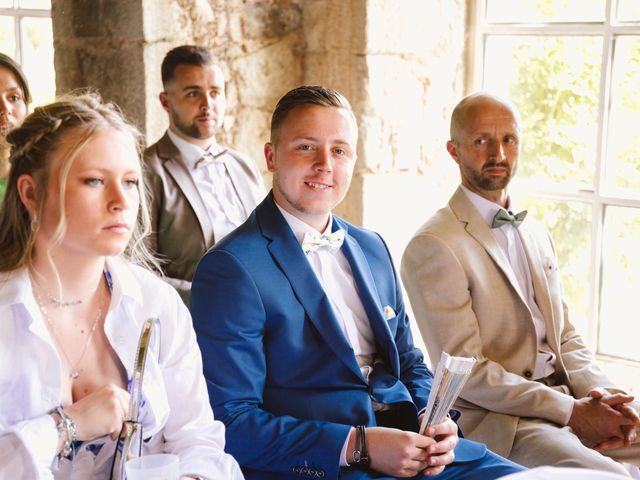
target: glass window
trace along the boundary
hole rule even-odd
[[[0,51],[9,55],[12,56],[16,49],[16,45],[15,30],[14,21],[13,17],[5,16],[0,16]]]
[[[53,39],[50,6],[50,0],[16,0],[12,2],[1,0],[0,11],[0,51],[14,58],[21,66],[28,80],[33,99],[32,108],[52,101],[55,97],[55,81]]]
[[[640,350],[638,346],[638,322],[633,305],[640,292],[640,251],[637,246],[640,235],[640,208],[608,207],[605,216],[602,260],[603,270],[599,338],[599,351],[610,356],[640,361]]]
[[[606,180],[605,187],[611,195],[627,195],[640,196],[640,127],[640,97],[638,97],[638,87],[640,83],[640,36],[621,36],[616,39],[611,88],[611,105],[607,147]]]
[[[602,39],[594,37],[554,36],[517,36],[493,35],[486,39],[484,78],[484,88],[510,99],[518,106],[522,119],[524,140],[519,175],[538,182],[570,183],[576,188],[592,188],[594,178],[598,112],[598,99],[601,58]]]
[[[53,60],[54,56],[51,18],[33,17],[22,17],[21,39],[22,47],[23,69],[28,79],[34,100],[34,104],[42,104],[52,101],[55,97],[55,76]]]
[[[522,150],[518,175],[512,190],[522,196],[524,206],[549,228],[554,239],[563,279],[563,296],[569,307],[571,321],[602,361],[606,372],[622,385],[631,378],[640,379],[640,352],[636,340],[640,335],[640,324],[632,316],[639,306],[640,276],[640,100],[637,91],[640,84],[640,0],[485,0],[478,3],[477,56],[474,90],[485,89],[510,99],[517,107],[522,117]],[[640,393],[640,382],[635,382],[636,393]]]
[[[27,9],[32,9],[51,10],[51,0],[19,0],[19,7]]]
[[[636,21],[640,21],[640,2],[637,0],[619,0],[617,12],[617,19],[622,22]]]
[[[588,21],[602,21],[605,17],[605,0],[501,0],[487,0],[486,15],[486,21],[499,23],[504,22],[530,23],[539,22],[565,22]]]

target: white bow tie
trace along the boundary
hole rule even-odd
[[[207,152],[196,162],[195,167],[196,169],[203,166],[206,166],[213,163],[220,163],[224,161],[224,154],[228,151],[225,149],[214,155],[212,152]]]
[[[326,247],[332,252],[337,251],[342,245],[344,240],[345,230],[340,229],[330,234],[321,234],[314,232],[309,232],[305,233],[302,244],[302,248],[305,254],[306,255],[319,249],[319,248]]]

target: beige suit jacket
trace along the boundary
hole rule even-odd
[[[431,359],[436,363],[443,351],[456,355],[473,357],[478,361],[456,405],[463,413],[459,425],[467,437],[485,443],[497,453],[507,457],[512,447],[519,417],[537,418],[564,425],[572,409],[573,397],[531,379],[535,367],[537,343],[533,318],[506,256],[493,236],[489,226],[459,187],[446,208],[441,209],[419,229],[406,248],[401,265],[402,279]],[[517,228],[527,256],[537,303],[544,317],[549,345],[556,355],[556,370],[561,382],[568,386],[572,395],[577,398],[585,397],[593,387],[616,388],[596,366],[593,357],[570,322],[562,297],[560,277],[552,240],[543,226],[529,217]]]
[[[152,233],[148,239],[148,246],[164,263],[165,280],[175,287],[183,298],[187,302],[196,265],[203,255],[216,241],[212,225],[204,202],[190,173],[182,160],[179,150],[166,133],[158,142],[148,147],[144,153],[145,172],[151,196],[151,209]],[[260,172],[250,159],[233,150],[226,150],[235,161],[225,163],[231,181],[248,216],[266,194]]]

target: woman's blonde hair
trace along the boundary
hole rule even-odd
[[[11,166],[4,200],[0,209],[0,271],[10,271],[32,264],[34,243],[46,198],[49,194],[48,187],[52,170],[51,159],[53,153],[62,149],[68,152],[62,160],[57,177],[61,214],[49,251],[62,240],[66,231],[65,196],[67,176],[78,151],[98,133],[113,129],[130,135],[135,145],[140,159],[143,147],[140,133],[122,114],[114,104],[103,102],[99,94],[88,92],[67,95],[48,105],[36,108],[24,121],[22,125],[9,133],[7,139],[11,146],[10,162]],[[150,231],[150,219],[143,175],[139,181],[140,206],[134,231],[124,253],[126,259],[149,268],[157,268],[157,262],[143,243],[143,239]],[[36,181],[36,204],[32,215],[21,200],[18,190],[18,178],[26,173]]]

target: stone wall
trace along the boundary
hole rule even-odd
[[[119,0],[60,0],[52,2],[52,18],[55,54],[56,88],[57,94],[80,88],[91,87],[100,91],[104,98],[115,101],[140,127],[144,127],[146,86],[145,82],[144,43],[142,34],[143,12],[141,3],[137,1]]]
[[[168,49],[188,42],[207,46],[221,59],[227,78],[228,117],[218,140],[249,153],[264,170],[262,148],[268,137],[269,117],[279,96],[300,83],[328,85],[341,91],[351,100],[360,128],[357,165],[350,194],[337,211],[352,221],[382,232],[397,257],[410,235],[429,214],[444,203],[457,180],[457,173],[443,146],[448,136],[448,115],[464,90],[465,26],[466,0],[59,0],[52,3],[58,91],[90,85],[98,88],[104,97],[118,103],[144,130],[150,143],[156,140],[167,127],[167,118],[156,97],[161,90],[160,63]]]

